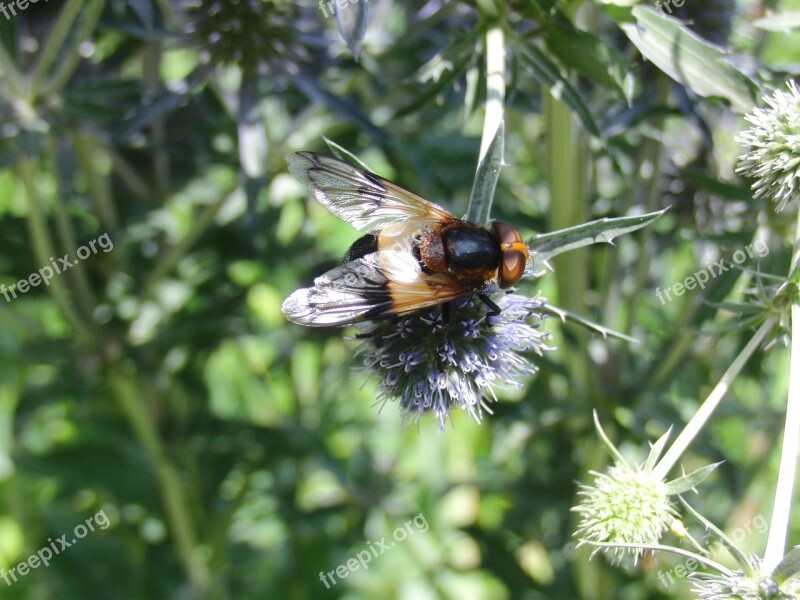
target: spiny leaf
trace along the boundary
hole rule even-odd
[[[683,497],[679,496],[679,499],[687,511],[696,519],[721,542],[743,570],[751,577],[755,575],[751,564],[746,555],[737,547],[735,543],[731,540],[718,528],[689,505]]]
[[[323,139],[335,157],[346,162],[349,161],[359,166],[363,169],[370,172],[374,172],[374,170],[369,167],[355,155],[340,145],[333,141],[323,135]]]
[[[576,323],[590,330],[598,332],[605,338],[611,337],[634,343],[640,343],[637,339],[632,337],[605,327],[575,313],[560,308],[548,303],[541,307],[539,311],[546,314],[553,314],[560,318],[562,322],[571,321]]]
[[[772,572],[771,576],[779,585],[788,580],[800,574],[800,545],[792,548],[784,557]]]
[[[336,15],[337,24],[341,35],[347,44],[356,61],[358,61],[369,19],[368,0],[349,0],[347,4],[337,1],[334,2],[334,11]]]
[[[491,143],[485,155],[478,166],[471,193],[466,220],[481,225],[488,223],[495,191],[503,161],[504,149],[504,123],[501,118]]]
[[[652,446],[645,464],[644,469],[646,471],[651,471],[655,466],[662,453],[671,433],[672,427],[670,427]]]
[[[614,459],[620,464],[629,470],[632,470],[631,466],[627,462],[617,448],[613,444],[607,436],[601,425],[597,411],[593,409],[593,418],[595,427],[598,435]]]
[[[712,473],[723,462],[719,462],[707,465],[667,483],[667,493],[671,495],[684,493],[693,489]]]
[[[665,213],[667,209],[638,216],[601,219],[562,230],[534,236],[527,241],[533,257],[534,269],[546,268],[548,259],[564,252],[597,243],[612,243],[615,238],[621,235],[635,231],[651,223]]]

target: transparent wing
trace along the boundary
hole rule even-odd
[[[281,310],[285,317],[295,323],[312,326],[334,326],[345,325],[367,320],[393,317],[458,298],[477,291],[480,285],[466,286],[443,274],[427,274],[422,271],[416,258],[408,252],[380,251],[344,264],[315,279],[314,286],[298,290],[285,300]]]
[[[306,185],[320,203],[330,210],[334,215],[351,224],[358,230],[369,233],[376,233],[390,223],[400,221],[414,221],[418,227],[428,223],[454,220],[453,216],[440,207],[376,175],[353,166],[348,163],[321,154],[309,152],[298,152],[286,156],[290,171],[295,178]]]

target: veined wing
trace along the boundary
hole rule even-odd
[[[419,309],[449,301],[478,291],[478,286],[466,286],[444,274],[427,274],[422,271],[416,258],[408,252],[396,251],[380,251],[346,263],[316,278],[313,287],[299,289],[283,302],[282,311],[287,319],[299,324],[311,326],[340,326],[367,320],[401,316]]]
[[[361,232],[376,233],[390,223],[400,221],[415,221],[418,227],[430,222],[438,223],[455,219],[449,213],[440,207],[376,175],[353,166],[343,161],[314,152],[298,152],[286,156],[290,171],[295,178],[306,185],[314,195],[316,199],[336,216],[351,224]]]

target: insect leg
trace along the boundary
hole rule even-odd
[[[443,322],[445,326],[449,325],[450,321],[451,311],[451,302],[446,302],[441,305],[441,307]]]
[[[499,316],[502,312],[500,307],[495,303],[485,294],[485,293],[481,292],[476,295],[491,309],[487,313],[487,318]]]

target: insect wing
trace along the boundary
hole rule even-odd
[[[296,290],[283,304],[282,311],[286,318],[296,323],[309,326],[340,326],[367,320],[399,316],[473,293],[478,290],[460,284],[445,274],[427,274],[423,272],[414,256],[407,252],[380,251],[344,264],[316,278],[313,287]]]
[[[359,230],[368,233],[376,233],[389,224],[398,220],[415,221],[418,227],[431,222],[445,222],[455,219],[448,212],[434,204],[376,175],[353,166],[343,161],[313,152],[298,152],[286,156],[290,171],[295,178],[306,185],[318,201],[336,216],[349,223]]]

